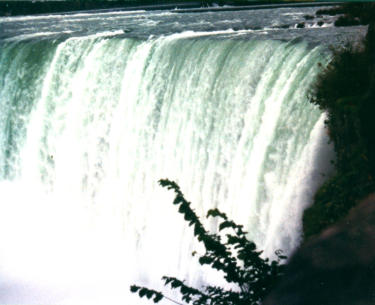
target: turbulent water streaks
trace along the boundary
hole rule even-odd
[[[26,102],[14,93],[25,78],[7,63],[32,67],[35,54],[26,45],[11,62],[10,57],[17,42],[5,42],[2,46],[0,82],[2,95],[1,114],[5,120],[15,122],[11,130],[4,124],[0,125],[2,151],[1,162],[2,180],[0,186],[7,196],[1,203],[0,217],[1,231],[14,231],[20,242],[15,246],[7,236],[0,235],[2,259],[0,264],[8,276],[29,281],[35,285],[58,285],[72,291],[65,303],[97,299],[96,304],[108,294],[119,296],[115,302],[128,298],[126,285],[135,281],[146,283],[157,281],[163,273],[177,275],[197,283],[206,279],[196,272],[197,266],[190,254],[194,246],[191,242],[192,235],[169,202],[173,196],[157,185],[157,179],[164,178],[175,179],[200,215],[216,205],[237,221],[246,225],[252,238],[270,255],[279,247],[290,253],[298,244],[302,210],[310,201],[313,190],[320,181],[321,164],[316,168],[316,159],[325,145],[322,114],[307,102],[306,92],[318,71],[318,63],[327,61],[318,48],[313,48],[304,43],[258,40],[216,39],[191,32],[144,40],[122,38],[105,34],[71,38],[60,42],[42,41],[37,46],[46,59],[39,69],[32,69],[23,92],[32,92]],[[80,295],[87,285],[105,287],[88,297]],[[18,253],[27,253],[30,242],[36,245],[30,254],[34,262]],[[17,149],[10,148],[9,136],[16,138]],[[29,105],[28,111],[20,112],[18,105]],[[298,188],[301,182],[312,188]],[[13,151],[11,159],[5,151]],[[11,104],[18,111],[9,111]],[[53,265],[59,260],[62,267]],[[104,285],[109,277],[113,281]]]

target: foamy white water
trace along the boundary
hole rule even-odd
[[[323,48],[296,41],[257,40],[244,35],[242,40],[236,36],[252,30],[219,29],[215,31],[189,31],[171,35],[151,36],[147,39],[124,37],[126,30],[115,28],[75,37],[54,39],[48,35],[31,33],[0,42],[0,187],[2,198],[0,205],[0,272],[5,293],[0,294],[0,304],[147,304],[129,293],[129,285],[135,283],[162,290],[159,279],[163,274],[185,278],[194,285],[215,281],[221,283],[220,277],[207,271],[202,271],[190,253],[200,247],[193,242],[193,235],[172,204],[173,194],[161,188],[156,181],[162,178],[175,179],[200,216],[205,215],[208,209],[217,207],[248,228],[250,238],[270,257],[279,248],[290,254],[300,243],[302,211],[311,203],[315,189],[322,181],[322,173],[327,170],[332,153],[328,144],[321,112],[308,103],[307,93],[319,70],[318,63],[326,64],[328,58]]]

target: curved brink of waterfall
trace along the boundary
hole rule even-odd
[[[268,255],[281,248],[288,254],[299,244],[301,236],[301,220],[303,209],[310,203],[331,155],[323,125],[324,116],[307,101],[307,92],[318,71],[318,62],[326,64],[327,58],[318,47],[311,47],[307,43],[263,40],[217,39],[183,33],[148,40],[128,39],[103,34],[62,40],[38,39],[2,42],[0,57],[0,186],[2,197],[0,205],[0,264],[3,277],[10,281],[26,283],[42,291],[58,286],[48,300],[60,299],[61,295],[81,295],[72,299],[64,298],[62,304],[78,304],[77,300],[91,298],[90,304],[115,304],[119,299],[129,298],[127,284],[135,282],[158,288],[160,275],[168,274],[186,278],[192,283],[217,279],[208,272],[203,277],[190,253],[199,247],[192,240],[192,232],[178,215],[171,203],[173,195],[157,185],[159,178],[175,179],[199,215],[203,216],[209,208],[218,207],[237,222],[246,225],[250,237]],[[21,289],[19,300],[32,298],[30,291]]]

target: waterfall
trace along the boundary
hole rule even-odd
[[[201,33],[187,32],[147,39],[125,38],[117,33],[106,33],[62,39],[39,38],[3,41],[0,47],[0,187],[2,198],[0,205],[0,272],[7,283],[13,283],[17,293],[0,296],[2,303],[16,300],[20,304],[120,304],[144,304],[136,296],[130,300],[127,284],[136,283],[160,289],[159,278],[165,274],[185,278],[193,285],[207,280],[191,256],[192,251],[200,247],[193,242],[193,235],[172,204],[173,194],[160,187],[157,182],[161,178],[176,180],[199,216],[204,216],[208,209],[217,207],[237,222],[245,225],[252,240],[270,257],[276,249],[283,249],[289,255],[300,242],[302,211],[311,201],[329,157],[322,113],[308,102],[307,93],[319,70],[318,63],[326,64],[327,58],[320,47],[313,47],[301,41],[288,41],[222,38]]]

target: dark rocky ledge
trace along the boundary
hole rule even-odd
[[[312,239],[302,246],[292,257],[287,267],[286,272],[279,285],[266,300],[263,305],[351,305],[375,305],[375,194],[372,194],[353,209],[346,218],[339,223],[327,229],[317,237]]]

